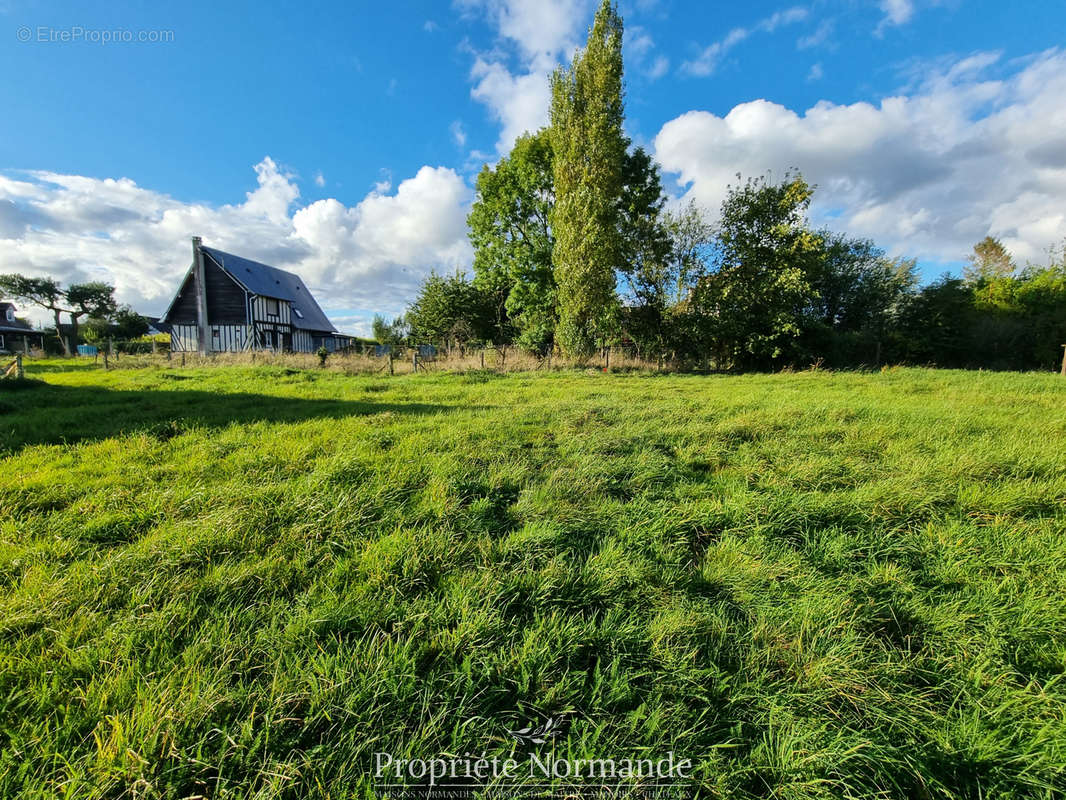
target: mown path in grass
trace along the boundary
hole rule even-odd
[[[1054,797],[1066,794],[1066,382],[1054,376],[898,370],[875,373],[714,377],[595,374],[429,375],[371,378],[265,368],[182,370],[33,370],[42,385],[0,392],[0,797],[372,797],[373,752],[425,759],[441,753],[523,754],[505,731],[564,715],[566,731],[551,744],[560,757],[642,757],[671,751],[698,764],[686,791],[713,797]]]

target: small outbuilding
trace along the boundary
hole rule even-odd
[[[16,307],[11,302],[0,302],[0,352],[27,352],[31,348],[44,348],[44,333],[38,330],[34,330],[31,325],[16,317]]]
[[[172,350],[207,353],[258,350],[314,352],[322,348],[332,352],[351,346],[353,338],[337,332],[299,276],[294,273],[202,245],[201,237],[192,237],[193,261],[169,307],[156,326],[162,329],[170,328]]]

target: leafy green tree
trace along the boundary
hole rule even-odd
[[[977,318],[974,305],[972,288],[960,279],[946,274],[916,293],[904,307],[894,331],[894,359],[919,364],[934,364],[946,367],[960,367],[969,364],[970,354],[969,340]]]
[[[38,278],[28,277],[18,274],[0,274],[0,293],[18,301],[31,303],[48,310],[52,312],[57,336],[61,344],[65,355],[71,355],[70,343],[61,335],[61,313],[68,311],[65,305],[66,296],[59,282],[51,278]]]
[[[520,136],[509,155],[501,159],[494,169],[486,165],[478,177],[476,198],[469,216],[470,239],[475,251],[474,265],[475,285],[491,297],[494,310],[494,339],[499,343],[511,340],[512,328],[517,330],[519,344],[527,349],[544,352],[551,347],[556,323],[556,286],[552,268],[553,238],[549,219],[554,199],[551,143],[548,130]]]
[[[664,221],[670,240],[670,271],[674,285],[673,305],[681,304],[699,284],[710,268],[713,248],[715,241],[715,226],[709,221],[707,211],[691,199],[687,204],[673,211],[666,211]]]
[[[81,327],[81,336],[88,344],[99,344],[105,342],[113,335],[112,330],[112,324],[108,319],[100,317],[89,317]]]
[[[974,320],[968,350],[968,358],[973,365],[1004,369],[1045,369],[1058,367],[1062,356],[1061,345],[1066,339],[1066,264],[1056,263],[1054,252],[1048,265],[1028,265],[1018,272],[995,275],[986,274],[976,283],[967,283],[973,294]]]
[[[117,306],[114,297],[114,286],[101,282],[90,282],[68,286],[65,294],[71,326],[71,337],[75,343],[79,340],[79,321],[83,317],[109,318],[115,311]]]
[[[806,213],[813,190],[799,175],[789,173],[780,184],[771,184],[764,178],[750,179],[742,185],[730,187],[721,209],[717,271],[705,276],[697,290],[701,318],[712,326],[719,365],[737,368],[768,367],[788,353],[802,331],[802,319],[814,293],[808,278],[812,259],[817,256],[820,238],[807,227]]]
[[[622,22],[614,2],[603,0],[598,10],[584,50],[576,54],[570,67],[557,69],[552,79],[551,124],[555,201],[550,220],[555,238],[552,261],[558,286],[559,323],[556,338],[567,353],[581,358],[592,354],[598,338],[602,341],[617,307],[614,272],[623,266],[627,252],[619,224],[620,206],[627,141],[623,133],[623,107]]]
[[[968,259],[968,266],[964,268],[964,278],[968,283],[975,284],[1011,275],[1015,270],[1015,265],[1009,252],[997,237],[987,236],[974,246],[973,251]]]
[[[433,273],[423,282],[418,296],[407,312],[406,317],[414,343],[430,343],[446,347],[457,346],[462,350],[471,341],[483,341],[491,337],[494,330],[494,308],[492,296],[478,288],[461,274],[446,277]]]
[[[626,156],[623,172],[623,192],[620,205],[620,230],[625,249],[622,273],[628,296],[625,312],[625,329],[642,353],[649,358],[660,355],[666,350],[670,336],[668,311],[672,286],[672,245],[667,216],[663,209],[666,201],[658,166],[641,147]]]
[[[1066,261],[1053,262],[1043,267],[1030,265],[1021,271],[1015,296],[1019,315],[1025,320],[1026,333],[1025,344],[1016,351],[1023,364],[1011,368],[1056,369],[1063,358],[1062,344],[1066,342]]]
[[[97,343],[112,339],[116,339],[123,342],[129,342],[140,338],[148,334],[149,326],[148,319],[139,314],[129,305],[120,305],[108,316],[89,316],[81,327],[81,335],[88,343]]]
[[[407,337],[407,325],[405,319],[402,315],[389,322],[383,315],[375,314],[372,323],[372,337],[382,346],[397,346],[402,344]]]
[[[880,363],[886,332],[917,283],[915,260],[890,259],[869,240],[851,238],[823,230],[818,237],[818,251],[810,261],[807,275],[812,291],[800,354],[810,359],[823,358],[835,366]]]
[[[139,314],[127,303],[118,307],[111,316],[112,323],[115,337],[121,340],[130,341],[147,335],[149,328],[148,319]]]

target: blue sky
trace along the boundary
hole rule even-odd
[[[470,263],[463,223],[477,169],[506,149],[516,133],[545,121],[546,74],[582,41],[593,10],[590,0],[460,0],[456,3],[180,4],[0,3],[0,108],[0,240],[0,269],[112,279],[122,296],[147,312],[160,311],[187,263],[189,235],[305,273],[341,327],[363,331],[373,310],[398,313],[429,269],[455,269]],[[956,267],[970,245],[986,233],[1000,234],[1024,261],[1066,237],[1066,127],[1062,119],[1066,80],[1066,13],[1060,0],[1018,3],[917,0],[715,3],[674,0],[631,0],[620,4],[626,26],[628,134],[659,157],[672,195],[692,197],[714,211],[731,176],[797,167],[819,184],[814,221],[873,238],[892,254],[918,257],[927,275]],[[98,41],[105,36],[144,36],[165,41]]]

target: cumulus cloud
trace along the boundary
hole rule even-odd
[[[590,4],[588,0],[457,0],[456,5],[464,11],[483,14],[495,28],[500,36],[517,46],[524,61],[541,70],[550,70],[560,52],[576,45],[576,35],[579,25],[578,20],[584,20]]]
[[[514,66],[506,51],[477,54],[470,75],[473,85],[471,97],[486,106],[493,119],[500,123],[501,131],[496,145],[498,154],[508,152],[517,137],[526,131],[534,131],[547,123],[550,94],[549,75],[560,60],[568,58],[577,47],[581,21],[587,19],[591,0],[456,0],[455,5],[465,13],[481,15],[487,19],[505,45],[513,51],[518,63]]]
[[[807,19],[809,13],[807,9],[799,6],[778,11],[748,27],[738,27],[730,30],[724,38],[705,47],[696,58],[683,63],[681,69],[688,74],[701,77],[711,75],[728,52],[755,33],[772,33],[781,27]]]
[[[915,256],[926,261],[949,263],[962,259],[976,241],[988,234],[1000,236],[1019,259],[1041,260],[1046,247],[1066,237],[1066,110],[1060,99],[1066,95],[1066,53],[1053,49],[1014,67],[1013,73],[998,80],[984,77],[996,54],[979,54],[957,62],[907,93],[885,98],[876,104],[837,105],[824,100],[801,114],[762,99],[738,105],[722,118],[705,111],[691,111],[665,124],[655,139],[655,153],[665,170],[678,174],[687,195],[716,210],[737,173],[756,175],[771,171],[776,178],[793,166],[818,187],[812,212],[815,222],[873,239],[893,253]]]
[[[166,306],[191,259],[189,237],[201,234],[205,243],[300,273],[326,310],[366,310],[346,317],[351,330],[362,331],[372,309],[397,314],[414,294],[421,279],[432,269],[450,270],[468,265],[471,259],[465,224],[471,191],[453,169],[426,166],[399,184],[393,194],[389,182],[383,182],[351,208],[331,197],[300,207],[295,179],[268,157],[255,166],[257,185],[241,203],[216,207],[182,202],[162,193],[143,188],[128,179],[99,179],[37,171],[0,177],[0,271],[53,276],[67,282],[97,279],[115,283],[118,298],[147,314],[159,314]]]
[[[478,58],[471,72],[471,77],[477,82],[471,91],[472,97],[487,106],[493,119],[500,123],[500,132],[497,142],[497,152],[501,155],[509,151],[517,137],[527,131],[534,131],[547,124],[549,115],[550,87],[547,73],[532,72],[524,74],[514,74],[503,64]]]

